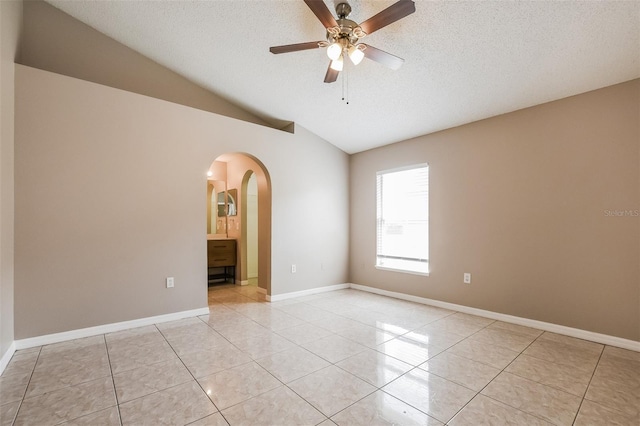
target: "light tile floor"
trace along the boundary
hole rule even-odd
[[[353,290],[343,290],[268,304],[254,286],[240,287],[226,285],[209,289],[210,315],[18,351],[0,378],[0,425],[42,425],[63,423],[69,425],[237,425],[504,425],[640,425],[640,353],[483,318]]]

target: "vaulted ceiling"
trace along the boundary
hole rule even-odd
[[[334,84],[323,83],[329,61],[323,48],[278,55],[269,53],[269,47],[325,39],[325,29],[303,0],[166,1],[80,1],[47,0],[50,4],[207,89],[271,122],[294,121],[350,154],[592,90],[640,77],[640,1],[416,1],[416,12],[366,37],[366,43],[406,59],[404,65],[396,72],[366,58],[360,65],[347,67]],[[363,21],[394,3],[386,0],[349,0],[353,10],[349,18],[357,22]],[[332,12],[339,1],[324,1]],[[347,93],[349,104],[341,99]]]

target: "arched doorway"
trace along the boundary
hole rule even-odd
[[[207,174],[207,239],[232,240],[236,242],[236,258],[232,281],[237,285],[246,285],[253,281],[257,282],[258,290],[268,295],[271,295],[271,184],[268,172],[260,160],[246,153],[229,153],[217,157],[212,163]],[[252,201],[255,205],[248,205],[248,201]]]

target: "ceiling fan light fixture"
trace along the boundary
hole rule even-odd
[[[352,45],[348,50],[348,54],[353,64],[357,66],[363,59],[364,58],[364,54],[363,50],[359,49],[357,45]]]
[[[348,18],[351,11],[351,6],[343,0],[334,6],[338,20],[327,6],[326,1],[316,0],[304,0],[304,2],[323,25],[326,31],[325,40],[321,41],[315,41],[270,47],[269,51],[274,54],[302,51],[318,48],[326,48],[326,54],[331,60],[325,76],[324,83],[335,83],[339,74],[344,68],[345,57],[348,56],[353,64],[357,65],[365,58],[377,62],[390,68],[396,70],[403,64],[403,59],[364,43],[360,43],[361,39],[415,12],[416,8],[414,0],[397,0],[385,9],[365,21],[358,23]]]
[[[336,71],[342,71],[344,66],[344,62],[342,56],[341,56],[337,59],[332,61],[330,65],[330,68]]]
[[[335,42],[331,44],[330,44],[327,49],[327,55],[332,61],[336,61],[341,56],[342,52],[342,46],[339,42]]]

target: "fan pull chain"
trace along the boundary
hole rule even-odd
[[[341,100],[344,101],[345,99],[345,84],[346,66],[345,69],[341,77],[342,96]]]
[[[346,74],[345,73],[346,83],[346,104],[349,105],[349,75],[348,70]]]
[[[349,73],[349,65],[347,65],[348,60],[347,62],[345,59],[344,63],[344,67],[341,80],[342,82],[342,101],[345,101],[346,104],[349,105],[349,99],[348,92],[349,86],[348,81],[350,80],[348,79]],[[345,89],[346,86],[346,91]]]

